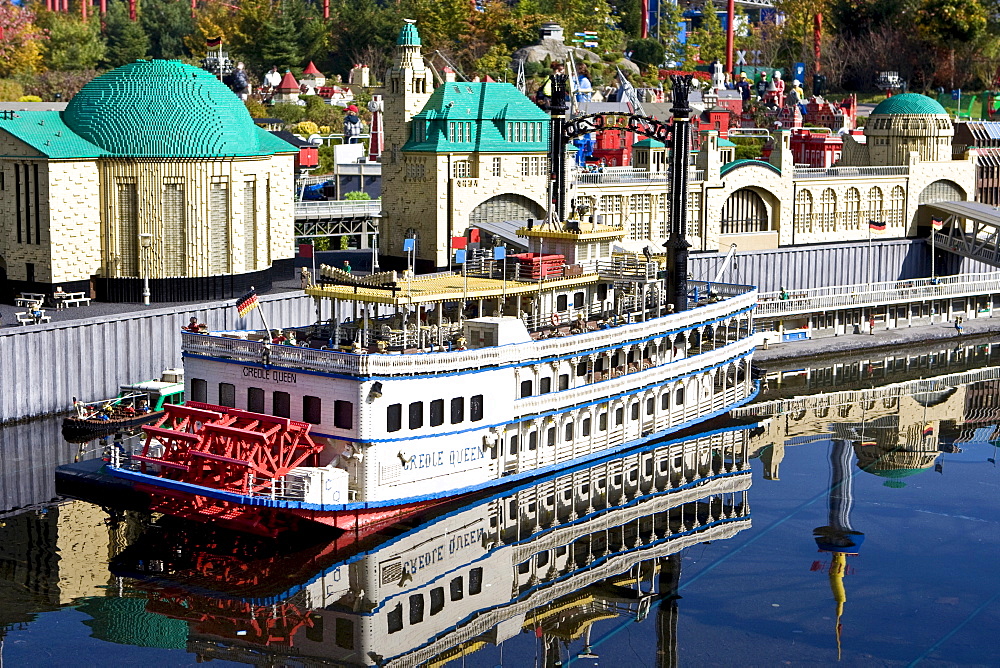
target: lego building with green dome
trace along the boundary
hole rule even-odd
[[[210,72],[175,61],[139,60],[92,79],[63,110],[2,112],[0,119],[0,269],[6,272],[8,292],[93,291],[100,300],[140,302],[143,282],[148,278],[153,302],[229,298],[252,286],[266,290],[274,276],[288,269],[294,256],[294,148],[255,125],[242,102]]]

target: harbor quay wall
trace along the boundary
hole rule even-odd
[[[214,330],[260,328],[260,310],[251,311],[245,319],[239,318],[231,300],[159,308],[152,308],[127,313],[0,330],[0,370],[5,385],[0,393],[0,423],[35,417],[69,410],[75,397],[83,401],[93,401],[116,395],[120,385],[159,377],[164,369],[181,366],[181,330],[193,315]],[[259,297],[270,328],[297,326],[315,321],[315,305],[311,297],[294,293]]]
[[[798,290],[873,282],[898,281],[931,276],[931,250],[927,239],[874,240],[870,254],[867,241],[790,247],[766,250],[742,250],[738,247],[732,263],[720,279],[724,282],[756,285],[761,292],[777,291],[781,289]],[[970,273],[1000,272],[996,267],[946,252],[938,252],[935,261],[935,273],[940,276]],[[725,253],[692,253],[689,258],[689,269],[695,280],[712,280],[725,258]],[[869,280],[869,258],[871,258],[872,274]]]

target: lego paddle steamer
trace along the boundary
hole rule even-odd
[[[324,266],[318,284],[304,289],[316,302],[318,321],[311,325],[282,331],[244,330],[182,334],[187,406],[174,406],[147,432],[142,452],[109,466],[109,472],[151,494],[156,510],[266,533],[305,520],[358,531],[473,492],[525,480],[635,447],[718,416],[752,399],[757,389],[750,375],[755,287],[688,281],[685,206],[689,133],[687,95],[690,79],[674,80],[671,182],[671,233],[664,262],[653,256],[623,256],[612,251],[625,230],[591,221],[569,220],[522,227],[530,252],[508,257],[501,247],[469,253],[461,272],[418,275],[387,272],[364,277]]]

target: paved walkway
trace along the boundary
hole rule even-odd
[[[875,334],[852,334],[771,345],[768,349],[758,348],[754,356],[754,362],[758,364],[773,360],[830,355],[872,348],[881,348],[907,345],[909,343],[938,340],[977,338],[1000,341],[1000,318],[979,318],[964,321],[963,334],[959,335],[952,322],[895,329],[876,328]]]

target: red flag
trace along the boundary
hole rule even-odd
[[[457,237],[452,237],[451,244],[452,249],[465,249],[467,245],[467,241],[466,237],[462,236],[455,236]]]
[[[469,234],[471,244],[472,243],[480,243],[480,230],[477,228],[472,228]]]
[[[299,244],[298,249],[298,253],[299,257],[304,258],[312,258],[314,255],[314,246],[311,244]]]
[[[943,220],[936,218],[932,218],[931,222],[932,224],[932,228],[937,231],[943,229]]]

